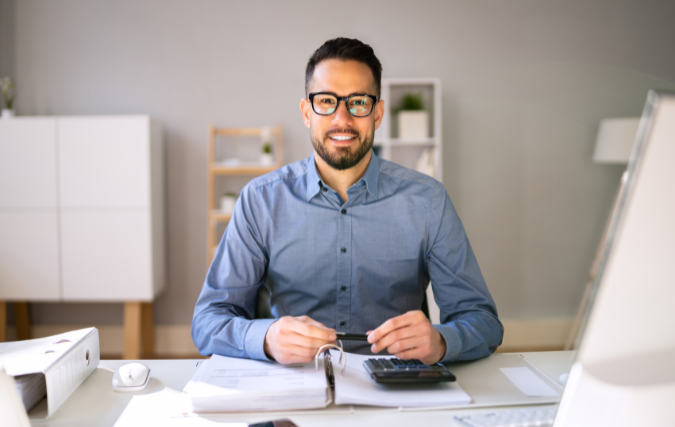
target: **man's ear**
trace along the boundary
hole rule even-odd
[[[385,105],[383,100],[379,100],[375,106],[374,109],[373,114],[375,114],[375,129],[378,129],[382,121],[383,117],[384,117]]]
[[[310,101],[306,99],[303,98],[300,103],[300,107],[304,124],[308,128],[310,128],[310,120],[311,108]]]

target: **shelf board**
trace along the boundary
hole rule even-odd
[[[210,171],[217,175],[263,175],[271,172],[279,168],[278,164],[269,166],[249,164],[250,165],[227,166],[215,163],[210,166]]]
[[[434,138],[420,139],[415,139],[411,140],[407,139],[400,139],[396,138],[391,140],[391,146],[404,146],[421,145],[430,146],[435,145],[436,141]]]
[[[232,212],[227,212],[220,210],[214,210],[210,212],[210,219],[219,222],[229,222],[231,218],[232,214]]]
[[[416,139],[412,140],[404,139],[393,138],[386,141],[376,141],[373,145],[377,147],[384,147],[388,146],[392,147],[399,146],[435,146],[437,142],[436,138],[420,139]]]

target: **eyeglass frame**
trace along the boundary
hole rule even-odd
[[[375,105],[377,104],[378,100],[377,96],[372,95],[368,94],[353,94],[345,97],[341,97],[331,92],[316,92],[308,94],[308,99],[315,114],[322,116],[329,116],[333,115],[337,111],[339,107],[340,101],[344,101],[346,107],[348,111],[353,117],[362,118],[370,116],[374,110]],[[366,96],[370,98],[373,102],[371,110],[367,115],[363,116],[357,116],[353,114],[350,110],[348,106],[348,99],[357,96]],[[329,95],[334,96],[337,100],[337,104],[334,112],[327,114],[322,114],[317,112],[313,104],[313,100],[316,95]]]

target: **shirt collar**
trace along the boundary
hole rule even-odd
[[[371,159],[365,173],[361,179],[365,182],[368,191],[376,200],[378,197],[379,174],[380,170],[379,159],[371,150]],[[314,160],[314,153],[307,159],[307,185],[306,198],[308,202],[310,200],[321,191],[321,179]]]
[[[320,183],[321,179],[318,173],[314,159],[314,152],[307,160],[307,184],[306,197],[307,201],[309,201],[320,192],[321,188]]]

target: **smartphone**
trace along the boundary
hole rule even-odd
[[[294,422],[288,419],[278,419],[280,420],[276,420],[263,422],[253,424],[249,424],[249,427],[298,427]]]

